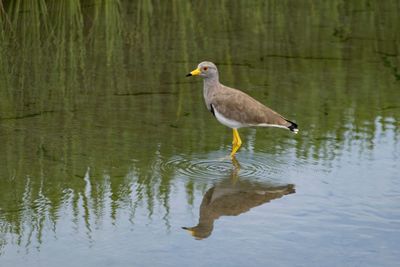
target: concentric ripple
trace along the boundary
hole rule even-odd
[[[160,164],[162,171],[173,171],[177,174],[188,177],[214,179],[228,176],[235,172],[242,177],[265,177],[277,171],[272,166],[276,164],[267,164],[272,162],[269,162],[264,158],[256,157],[240,161],[239,166],[234,164],[229,158],[214,158],[216,159],[193,158],[178,156],[176,156]]]

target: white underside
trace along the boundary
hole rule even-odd
[[[225,117],[214,108],[214,113],[217,120],[222,124],[228,127],[237,129],[243,127],[251,127],[255,126],[262,127],[271,127],[282,128],[288,130],[289,130],[289,128],[285,126],[273,124],[268,124],[264,123],[258,124],[252,125],[254,124],[246,124],[233,120],[229,119]],[[299,130],[295,129],[294,133],[297,133],[298,131]]]
[[[234,120],[229,119],[225,117],[214,108],[214,113],[217,120],[222,124],[228,127],[233,128],[239,128],[248,126],[248,125],[238,122]]]

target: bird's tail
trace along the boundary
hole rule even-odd
[[[298,125],[295,123],[291,121],[287,120],[285,120],[291,124],[288,126],[288,129],[292,132],[296,134],[299,132]]]

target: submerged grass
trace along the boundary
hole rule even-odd
[[[268,104],[291,118],[296,118],[304,134],[294,140],[297,156],[331,159],[344,143],[350,128],[369,143],[376,132],[374,122],[378,119],[385,121],[399,120],[399,109],[393,108],[378,112],[382,107],[395,107],[394,96],[398,95],[398,81],[392,77],[398,74],[399,54],[399,17],[396,1],[353,1],[346,3],[342,1],[188,1],[50,0],[0,0],[0,136],[6,136],[0,157],[5,166],[0,169],[1,182],[0,211],[12,206],[21,212],[7,212],[1,219],[8,231],[23,235],[25,222],[34,221],[31,231],[41,231],[46,215],[56,225],[57,209],[64,203],[73,203],[74,214],[78,218],[81,200],[92,208],[93,214],[84,211],[85,220],[90,229],[90,216],[100,220],[106,205],[110,205],[115,219],[120,202],[127,202],[134,208],[143,204],[151,217],[156,201],[160,201],[168,214],[171,173],[165,172],[158,178],[155,170],[160,160],[177,152],[170,144],[177,144],[182,149],[193,147],[206,152],[212,149],[205,138],[210,122],[199,97],[193,97],[190,89],[200,90],[202,85],[182,77],[204,59],[214,60],[220,67],[222,83],[246,90],[258,98],[268,97]],[[172,106],[176,107],[173,114],[174,131],[164,130],[172,121],[160,121],[159,114],[167,114]],[[155,125],[149,134],[127,126],[133,121],[138,124]],[[290,147],[272,141],[267,143],[272,154]],[[39,198],[44,203],[42,213],[32,213],[30,208]],[[194,181],[187,181],[188,202],[193,201]],[[35,118],[32,130],[22,123],[23,118]],[[48,119],[51,125],[41,125],[41,115],[56,115]],[[194,129],[199,132],[197,138],[184,138],[186,133]],[[132,104],[136,102],[138,114],[126,114]],[[126,176],[132,173],[137,177],[134,188]],[[148,97],[147,103],[131,101],[136,97]],[[93,180],[85,183],[88,165]],[[137,201],[132,200],[126,188],[134,191]],[[105,156],[116,147],[120,148],[109,159]],[[382,62],[381,53],[390,55],[390,60]],[[129,142],[138,139],[145,147]],[[85,116],[76,113],[85,109]],[[135,162],[123,162],[134,157]],[[27,175],[38,179],[26,180]],[[359,70],[356,76],[350,70]],[[293,85],[302,90],[293,90]],[[42,127],[34,128],[36,123]]]

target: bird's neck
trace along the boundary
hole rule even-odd
[[[218,76],[214,77],[206,78],[204,80],[204,94],[205,96],[208,95],[209,92],[214,90],[219,87],[219,81]]]
[[[204,79],[204,85],[211,86],[209,87],[214,86],[215,86],[219,84],[219,79],[218,75],[216,75],[212,77],[208,77]]]

